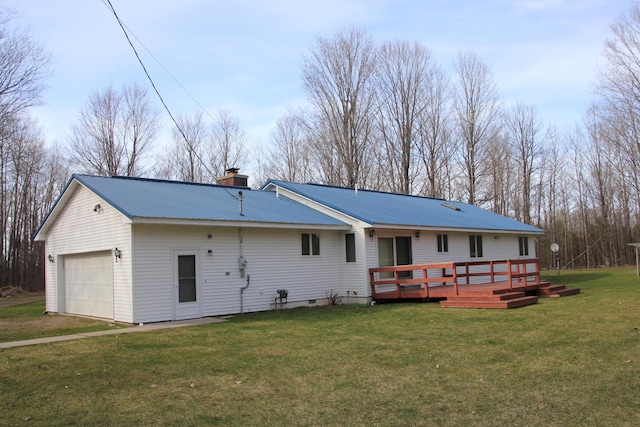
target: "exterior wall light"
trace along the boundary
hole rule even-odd
[[[113,250],[113,254],[116,262],[121,258],[121,252],[117,247]]]
[[[53,263],[54,262],[54,258],[50,253],[47,258],[50,263]]]
[[[415,232],[415,236],[418,241],[420,238],[421,233],[420,230],[418,230]]]
[[[375,230],[373,229],[372,228],[369,232],[369,236],[372,241],[375,234]]]
[[[102,211],[102,209],[100,204],[96,204],[94,207],[93,211],[99,213],[103,212]]]

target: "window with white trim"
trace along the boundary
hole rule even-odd
[[[313,233],[302,233],[301,236],[302,256],[307,256],[311,255],[315,256],[320,255],[320,238],[319,234]]]
[[[355,237],[355,233],[346,233],[345,236],[345,246],[346,258],[346,262],[356,262],[356,256]]]
[[[483,257],[482,236],[480,235],[471,235],[469,236],[470,248],[470,257],[473,258]]]
[[[447,253],[448,251],[448,235],[446,234],[437,234],[437,252],[440,253]]]
[[[529,250],[528,237],[526,236],[520,236],[519,239],[519,255],[522,256],[528,256],[529,254]]]

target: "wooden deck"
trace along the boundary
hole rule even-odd
[[[379,302],[405,300],[438,300],[443,307],[492,308],[513,308],[537,303],[539,296],[549,296],[556,297],[576,294],[581,290],[577,288],[568,289],[563,285],[552,285],[548,282],[540,281],[538,259],[520,259],[516,260],[506,260],[475,262],[424,264],[376,268],[369,269],[372,299]]]

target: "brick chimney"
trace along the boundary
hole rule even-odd
[[[217,178],[217,182],[219,185],[228,186],[244,187],[248,188],[248,176],[239,174],[239,168],[230,168],[225,170],[225,175]]]

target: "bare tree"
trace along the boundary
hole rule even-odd
[[[501,100],[490,68],[485,64],[473,52],[459,53],[454,65],[457,76],[457,86],[455,94],[454,103],[462,154],[465,167],[466,189],[469,204],[476,204],[478,192],[478,182],[483,176],[482,166],[486,148],[490,142],[498,135],[501,110]]]
[[[501,135],[490,142],[486,148],[486,156],[484,157],[485,167],[487,171],[487,179],[490,181],[488,197],[489,207],[493,212],[507,216],[512,216],[521,210],[521,204],[519,200],[514,200],[513,189],[514,191],[514,175],[513,168],[508,166],[516,163],[512,148],[506,135]]]
[[[66,177],[67,168],[55,150],[46,150],[41,130],[35,121],[24,114],[4,124],[2,137],[7,141],[6,150],[3,154],[3,180],[1,184],[1,212],[0,247],[2,255],[2,264],[0,268],[0,282],[30,290],[42,290],[43,280],[41,264],[44,258],[42,245],[32,240],[32,236],[40,222],[46,214]]]
[[[225,170],[232,168],[241,168],[247,164],[249,156],[248,143],[248,135],[241,128],[239,119],[231,114],[228,110],[222,109],[218,111],[216,119],[211,128],[211,144],[209,148],[211,170],[219,176],[223,175]]]
[[[509,143],[515,154],[513,159],[516,167],[518,179],[519,208],[516,212],[515,218],[527,223],[531,223],[532,197],[532,191],[534,174],[538,172],[542,154],[542,123],[533,106],[518,102],[506,115],[506,129]],[[509,165],[505,163],[504,168],[511,169]]]
[[[50,57],[40,46],[33,42],[25,30],[10,30],[9,23],[16,17],[16,12],[9,8],[0,5],[0,124],[10,120],[30,107],[40,103],[45,79],[50,75]]]
[[[427,101],[419,121],[419,136],[417,149],[424,169],[425,181],[425,188],[423,192],[428,197],[450,198],[453,179],[452,161],[455,147],[451,142],[451,92],[448,78],[439,67],[434,66],[427,87],[425,95]]]
[[[325,160],[319,166],[326,169],[321,173],[329,179],[328,183],[352,187],[362,185],[367,173],[367,159],[372,123],[372,117],[375,101],[373,79],[376,63],[376,50],[373,40],[365,31],[357,29],[338,31],[331,39],[317,38],[309,56],[303,59],[303,87],[311,104],[313,121],[306,123],[315,127],[314,132],[309,134],[314,137],[314,147]]]
[[[85,172],[101,175],[114,175],[137,176],[143,175],[147,172],[145,162],[149,150],[156,137],[160,127],[159,111],[151,105],[146,89],[135,86],[125,87],[119,92],[109,87],[90,96],[87,106],[81,110],[78,122],[72,126],[70,142],[70,159]]]
[[[308,137],[305,132],[299,116],[300,115],[290,112],[277,119],[276,128],[271,134],[271,140],[273,144],[273,148],[270,154],[268,172],[270,177],[296,182],[304,182],[313,180],[312,165],[309,150],[309,146],[306,141]]]
[[[181,130],[173,127],[171,137],[171,145],[167,150],[165,167],[167,168],[167,172],[163,174],[167,178],[176,179],[189,182],[211,182],[215,180],[215,177],[208,173],[204,161],[206,157],[205,148],[209,139],[209,135],[207,127],[203,120],[202,114],[196,114],[192,116],[179,115],[176,119]]]
[[[605,221],[602,230],[606,240],[603,250],[606,255],[605,264],[618,262],[616,258],[630,260],[633,255],[626,243],[640,239],[637,230],[640,219],[640,157],[640,77],[640,2],[634,1],[627,12],[615,21],[611,27],[612,35],[605,43],[605,63],[596,82],[599,98],[596,105],[588,111],[585,125],[590,141],[598,140],[598,147],[593,147],[589,152],[591,175],[591,184],[595,194],[602,195],[603,187],[607,192],[606,198],[594,197],[596,216],[598,222]]]
[[[28,109],[40,103],[45,80],[49,73],[50,58],[43,49],[31,40],[27,32],[19,29],[11,30],[9,25],[17,13],[0,5],[0,284],[18,286],[29,290],[42,289],[42,269],[37,267],[43,258],[41,248],[32,241],[31,237],[43,215],[41,187],[46,155],[40,130],[35,121],[28,117]]]
[[[430,52],[426,47],[416,42],[399,41],[383,43],[379,51],[378,71],[376,75],[376,87],[378,95],[378,128],[384,144],[385,155],[383,159],[383,167],[380,173],[388,177],[388,190],[395,192],[408,194],[414,190],[413,185],[417,170],[415,150],[418,144],[420,119],[424,113],[428,102],[428,88],[433,77],[434,67]]]
[[[564,212],[566,191],[567,180],[567,161],[565,157],[564,148],[561,144],[559,134],[556,129],[550,129],[547,140],[545,168],[541,181],[539,193],[540,197],[539,201],[541,212],[538,216],[538,226],[544,229],[547,233],[541,238],[536,252],[541,260],[550,268],[554,268],[555,259],[550,250],[550,245],[560,241],[564,249],[567,232],[566,216]]]

